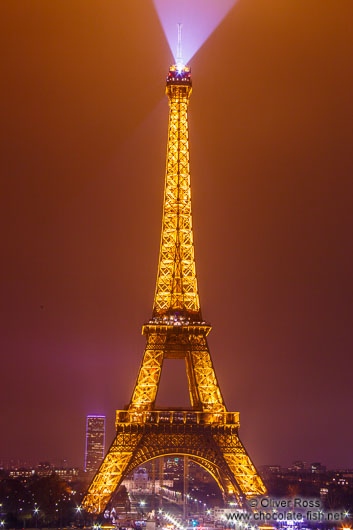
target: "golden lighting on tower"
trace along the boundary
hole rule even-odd
[[[196,315],[200,312],[200,306],[197,285],[192,226],[188,130],[188,107],[191,90],[190,68],[182,66],[179,71],[176,65],[170,69],[166,91],[169,98],[170,109],[167,158],[165,184],[163,219],[159,264],[154,306],[154,316],[161,315],[179,310],[186,311]],[[179,79],[183,73],[188,84],[173,84],[177,74]]]
[[[146,346],[139,372],[129,405],[116,413],[116,436],[89,488],[82,506],[91,513],[102,513],[115,489],[134,468],[151,459],[170,454],[188,455],[190,459],[205,468],[215,479],[226,496],[236,498],[241,506],[247,496],[264,494],[266,489],[239,437],[239,413],[227,411],[216,376],[206,338],[212,327],[202,320],[197,284],[192,225],[188,127],[188,106],[192,88],[190,68],[180,61],[169,69],[165,90],[169,99],[169,124],[162,229],[157,279],[152,318],[143,327],[143,332],[146,337]],[[191,406],[189,410],[157,410],[155,404],[164,359],[184,359],[188,378]]]

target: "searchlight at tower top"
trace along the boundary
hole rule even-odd
[[[167,87],[171,85],[191,86],[191,68],[184,64],[182,57],[182,51],[181,36],[182,24],[177,24],[178,32],[178,43],[177,48],[176,63],[170,67],[166,81]]]

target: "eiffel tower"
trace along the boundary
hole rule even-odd
[[[141,329],[146,338],[146,345],[138,376],[129,405],[116,413],[116,436],[90,486],[81,506],[89,512],[98,514],[103,511],[114,491],[131,471],[148,460],[167,455],[185,455],[208,471],[217,482],[225,498],[234,499],[243,507],[248,496],[266,494],[266,489],[239,437],[239,413],[227,411],[216,376],[206,339],[212,327],[202,319],[197,283],[192,225],[188,127],[188,106],[192,88],[190,68],[178,62],[169,69],[166,84],[166,93],[169,99],[169,126],[162,227],[158,272],[152,317]],[[155,404],[164,359],[185,359],[191,404],[189,410],[156,410]]]

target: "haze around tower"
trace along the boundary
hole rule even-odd
[[[237,0],[219,0],[216,2],[213,0],[181,0],[177,2],[170,0],[154,0],[154,5],[174,59],[177,63],[177,24],[182,24],[183,33],[182,40],[182,55],[184,64],[188,63],[225,17],[235,4]]]

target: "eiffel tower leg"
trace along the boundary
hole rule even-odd
[[[116,436],[98,471],[93,479],[87,493],[82,502],[82,507],[91,513],[101,513],[105,507],[114,491],[124,478],[124,473],[132,458],[133,453],[137,446],[142,436],[141,434],[133,433],[130,431],[129,433],[119,432]]]
[[[166,339],[166,333],[161,333],[151,332],[147,334],[147,341],[143,358],[140,368],[139,373],[129,407],[130,410],[142,410],[151,409],[155,401],[158,389],[164,356],[164,346]]]
[[[214,435],[214,439],[217,446],[232,474],[241,493],[244,498],[255,495],[262,495],[266,493],[266,488],[251,459],[242,443],[236,430],[228,429],[228,432]],[[229,487],[228,494],[234,493],[238,498],[238,491],[232,491]]]
[[[191,348],[190,354],[186,359],[188,367],[187,368],[189,383],[194,384],[195,388],[191,387],[191,393],[198,395],[198,404],[204,412],[208,411],[214,413],[226,411],[224,402],[216,376],[209,350],[206,336],[209,330],[200,328],[200,332],[188,335]]]
[[[221,473],[220,469],[216,467],[211,463],[204,459],[193,456],[190,460],[196,463],[202,467],[211,474],[216,481],[222,493],[223,498],[226,498],[229,490],[234,490],[234,486],[231,480],[225,473]]]

